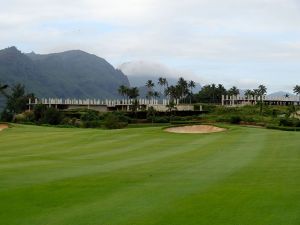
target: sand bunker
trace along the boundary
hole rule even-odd
[[[197,133],[213,133],[225,131],[227,129],[216,127],[217,126],[205,125],[194,125],[190,126],[185,126],[177,127],[167,128],[166,130],[167,132],[178,133],[192,133],[190,134]]]
[[[8,125],[4,124],[0,124],[0,131],[4,130],[4,129],[8,128]]]

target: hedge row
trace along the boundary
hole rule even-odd
[[[272,129],[286,131],[300,131],[300,127],[286,127],[282,126],[268,125],[267,127],[268,129]]]

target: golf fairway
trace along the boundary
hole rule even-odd
[[[58,128],[18,125],[0,132],[0,225],[148,225],[153,224],[172,225],[300,225],[300,132],[288,132],[255,128],[232,126],[225,132],[210,134],[182,134],[168,133],[159,127],[112,130]]]

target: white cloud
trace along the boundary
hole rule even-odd
[[[254,79],[245,78],[241,78],[243,79],[240,79],[234,82],[235,86],[239,87],[241,89],[254,89],[256,88],[261,84],[265,82],[261,82]]]
[[[42,53],[72,49],[81,49],[98,55],[117,65],[125,61],[137,61],[142,59],[149,62],[161,62],[178,71],[190,71],[186,74],[195,74],[201,71],[199,79],[213,80],[216,75],[223,76],[224,81],[229,80],[236,81],[241,79],[241,69],[231,74],[221,70],[222,66],[211,70],[206,67],[198,68],[205,62],[223,65],[224,63],[230,65],[244,64],[248,62],[257,63],[255,68],[249,68],[253,73],[262,74],[265,82],[273,83],[272,73],[264,74],[265,69],[262,62],[273,63],[275,75],[276,71],[276,66],[281,63],[296,62],[300,61],[300,4],[298,0],[165,0],[48,0],[41,1],[37,0],[13,0],[7,1],[1,0],[0,13],[0,49],[15,44],[24,51],[34,51]],[[295,72],[288,74],[281,74],[286,78],[295,76],[300,71],[298,67]],[[252,75],[246,75],[251,79],[257,79]],[[300,82],[299,78],[290,82]]]
[[[153,77],[159,77],[174,78],[185,77],[186,79],[193,80],[197,82],[201,83],[204,81],[200,77],[196,77],[194,73],[190,71],[186,70],[180,70],[172,68],[157,62],[143,61],[131,61],[133,62],[128,62],[123,64],[118,67],[124,74],[129,75],[132,77],[134,76],[138,77],[142,76]]]

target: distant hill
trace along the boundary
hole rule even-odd
[[[105,60],[94,55],[78,50],[68,51],[60,53],[47,54],[43,55],[33,53],[25,54],[21,52],[15,47],[0,50],[0,82],[12,85],[18,83],[25,84],[27,91],[35,93],[39,97],[79,98],[114,98],[119,96],[117,88],[121,85],[130,86],[128,79],[120,70],[116,69]]]
[[[269,97],[285,97],[286,95],[291,96],[295,96],[294,94],[287,92],[281,91],[277,91],[279,92],[274,92],[266,95]],[[240,89],[239,92],[240,90],[240,95],[243,96],[245,95],[245,91],[247,90],[244,90]]]

